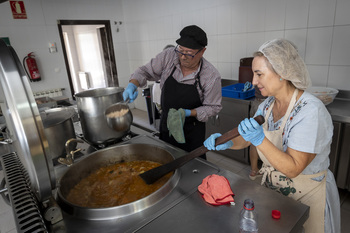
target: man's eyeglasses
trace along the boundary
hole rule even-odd
[[[178,50],[179,46],[180,45],[177,45],[174,50],[175,50],[175,51],[179,56],[183,56],[182,55],[186,57],[186,58],[193,59],[203,48],[199,50],[194,54],[187,54],[183,53]]]

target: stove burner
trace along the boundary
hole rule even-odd
[[[81,151],[74,153],[74,160],[76,160],[86,155],[96,151],[99,150],[106,148],[110,146],[113,146],[119,143],[128,141],[134,137],[140,135],[133,132],[129,131],[121,138],[117,139],[112,139],[100,144],[93,144],[89,142],[84,138],[83,134],[76,134],[76,137],[84,141],[84,143],[80,143],[77,145],[77,149],[81,147]],[[61,164],[57,160],[61,157],[66,157],[66,155],[65,154],[53,159],[53,165],[56,166]]]
[[[121,142],[124,142],[129,140],[134,137],[138,136],[139,134],[134,133],[130,131],[128,131],[123,137],[116,139],[110,139],[102,143],[94,144],[89,142],[85,139],[83,135],[78,135],[76,136],[83,140],[91,146],[97,150],[106,148],[107,147],[115,145]]]
[[[113,146],[119,143],[128,141],[134,137],[139,136],[139,134],[133,132],[129,130],[129,131],[125,133],[123,137],[116,139],[111,139],[102,143],[96,144],[88,142],[84,137],[81,127],[80,121],[78,121],[73,123],[75,131],[76,137],[77,139],[81,139],[84,143],[78,143],[76,149],[81,149],[81,150],[74,153],[74,160],[78,160],[82,157],[86,155],[90,154],[98,150],[100,150],[106,148],[110,146]],[[57,161],[61,157],[65,158],[67,154],[63,154],[63,155],[53,159],[53,164],[54,166],[63,165]]]

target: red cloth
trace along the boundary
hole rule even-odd
[[[203,194],[202,195],[205,201],[210,204],[215,205],[222,205],[227,204],[231,202],[234,202],[233,196],[234,194],[231,189],[229,181],[225,178],[225,177],[214,174],[210,175],[203,179],[202,184],[198,186],[198,191]]]

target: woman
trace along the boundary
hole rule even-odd
[[[220,150],[229,148],[236,149],[244,148],[252,144],[256,147],[263,165],[260,171],[263,175],[262,182],[268,187],[305,204],[310,206],[310,215],[304,226],[305,232],[340,232],[340,206],[338,190],[332,172],[328,170],[329,162],[330,145],[332,140],[333,127],[330,115],[322,102],[312,95],[304,91],[310,84],[310,79],[305,64],[299,55],[295,46],[290,42],[284,39],[276,39],[263,44],[254,55],[252,67],[254,73],[253,82],[259,89],[262,95],[268,97],[264,102],[260,104],[256,115],[261,115],[265,117],[265,123],[261,126],[252,118],[243,120],[238,127],[241,136],[233,140],[215,147],[215,139],[221,134],[212,134],[203,144],[210,150]]]

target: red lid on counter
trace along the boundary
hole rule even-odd
[[[272,210],[272,217],[275,219],[280,219],[281,215],[280,211],[276,210]]]

